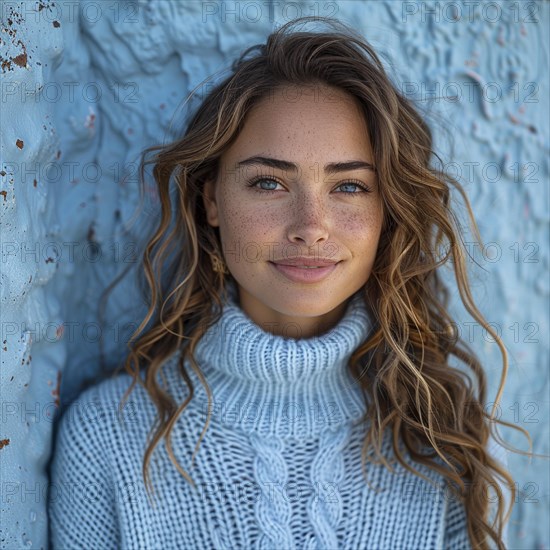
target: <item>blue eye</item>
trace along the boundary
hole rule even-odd
[[[360,188],[361,190],[360,192],[350,193],[345,193],[348,194],[353,194],[370,193],[371,190],[359,182],[350,181],[342,184],[338,187],[349,186],[353,186],[357,188]]]
[[[279,183],[276,180],[268,178],[262,177],[258,177],[248,182],[248,187],[253,187],[256,191],[261,192],[265,192],[269,193],[274,191],[274,189],[262,189],[256,186],[261,182],[269,182],[276,185]]]

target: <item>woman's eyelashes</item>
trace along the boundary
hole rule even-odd
[[[247,181],[247,187],[249,187],[260,193],[266,194],[278,192],[275,188],[267,189],[258,187],[259,182],[268,182],[275,187],[278,185],[282,185],[278,180],[272,177],[258,176]],[[350,187],[358,189],[358,191],[343,191],[342,193],[346,195],[360,195],[370,193],[371,189],[362,182],[357,180],[347,180],[339,184],[336,189],[343,187]]]

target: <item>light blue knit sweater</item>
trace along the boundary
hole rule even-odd
[[[335,328],[317,337],[298,340],[270,334],[251,321],[239,307],[234,285],[229,285],[230,293],[220,321],[203,336],[195,353],[213,392],[212,420],[191,469],[191,458],[206,418],[207,396],[195,373],[188,367],[196,392],[190,404],[180,416],[171,434],[175,458],[196,483],[196,490],[175,470],[162,441],[153,454],[151,473],[157,499],[151,503],[146,495],[142,477],[142,465],[147,433],[157,413],[145,391],[136,384],[121,417],[117,416],[117,406],[131,378],[124,373],[88,389],[63,413],[52,462],[49,506],[51,543],[54,549],[82,548],[181,549],[402,549],[469,548],[463,506],[446,491],[443,479],[429,468],[407,460],[437,484],[436,488],[396,463],[394,475],[382,465],[366,464],[369,488],[361,472],[361,449],[365,427],[359,422],[366,409],[361,391],[346,369],[347,359],[371,331],[371,320],[358,293],[352,297],[345,315]],[[168,389],[179,405],[187,397],[187,388],[177,369],[177,353],[162,366]],[[392,458],[390,437],[384,441],[385,457]],[[506,465],[506,454],[494,447],[499,459]]]

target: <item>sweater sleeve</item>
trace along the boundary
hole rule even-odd
[[[93,387],[83,393],[78,400],[67,408],[60,420],[51,464],[48,509],[51,548],[66,550],[76,548],[93,549],[107,549],[119,547],[119,535],[113,478],[107,450],[102,442],[105,438],[105,423],[101,413],[102,407],[95,388]]]
[[[470,549],[471,545],[467,531],[466,518],[466,513],[463,504],[456,498],[449,496],[450,500],[447,513],[445,534],[444,539],[444,550],[455,550]],[[491,433],[488,441],[487,448],[490,455],[495,459],[506,469],[508,469],[508,464],[506,451],[494,438]],[[489,521],[493,521],[497,511],[498,502],[496,493],[493,489],[489,489],[490,497],[490,502],[489,506],[490,510]],[[505,501],[505,510],[511,500],[511,490],[504,482],[497,478],[498,485],[503,493]],[[508,549],[508,522],[503,527],[503,545]],[[489,542],[490,546],[496,548],[496,544],[491,540]]]

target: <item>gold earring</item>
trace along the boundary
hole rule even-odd
[[[213,271],[219,273],[225,274],[229,274],[229,272],[226,267],[225,262],[216,255],[210,255]]]

